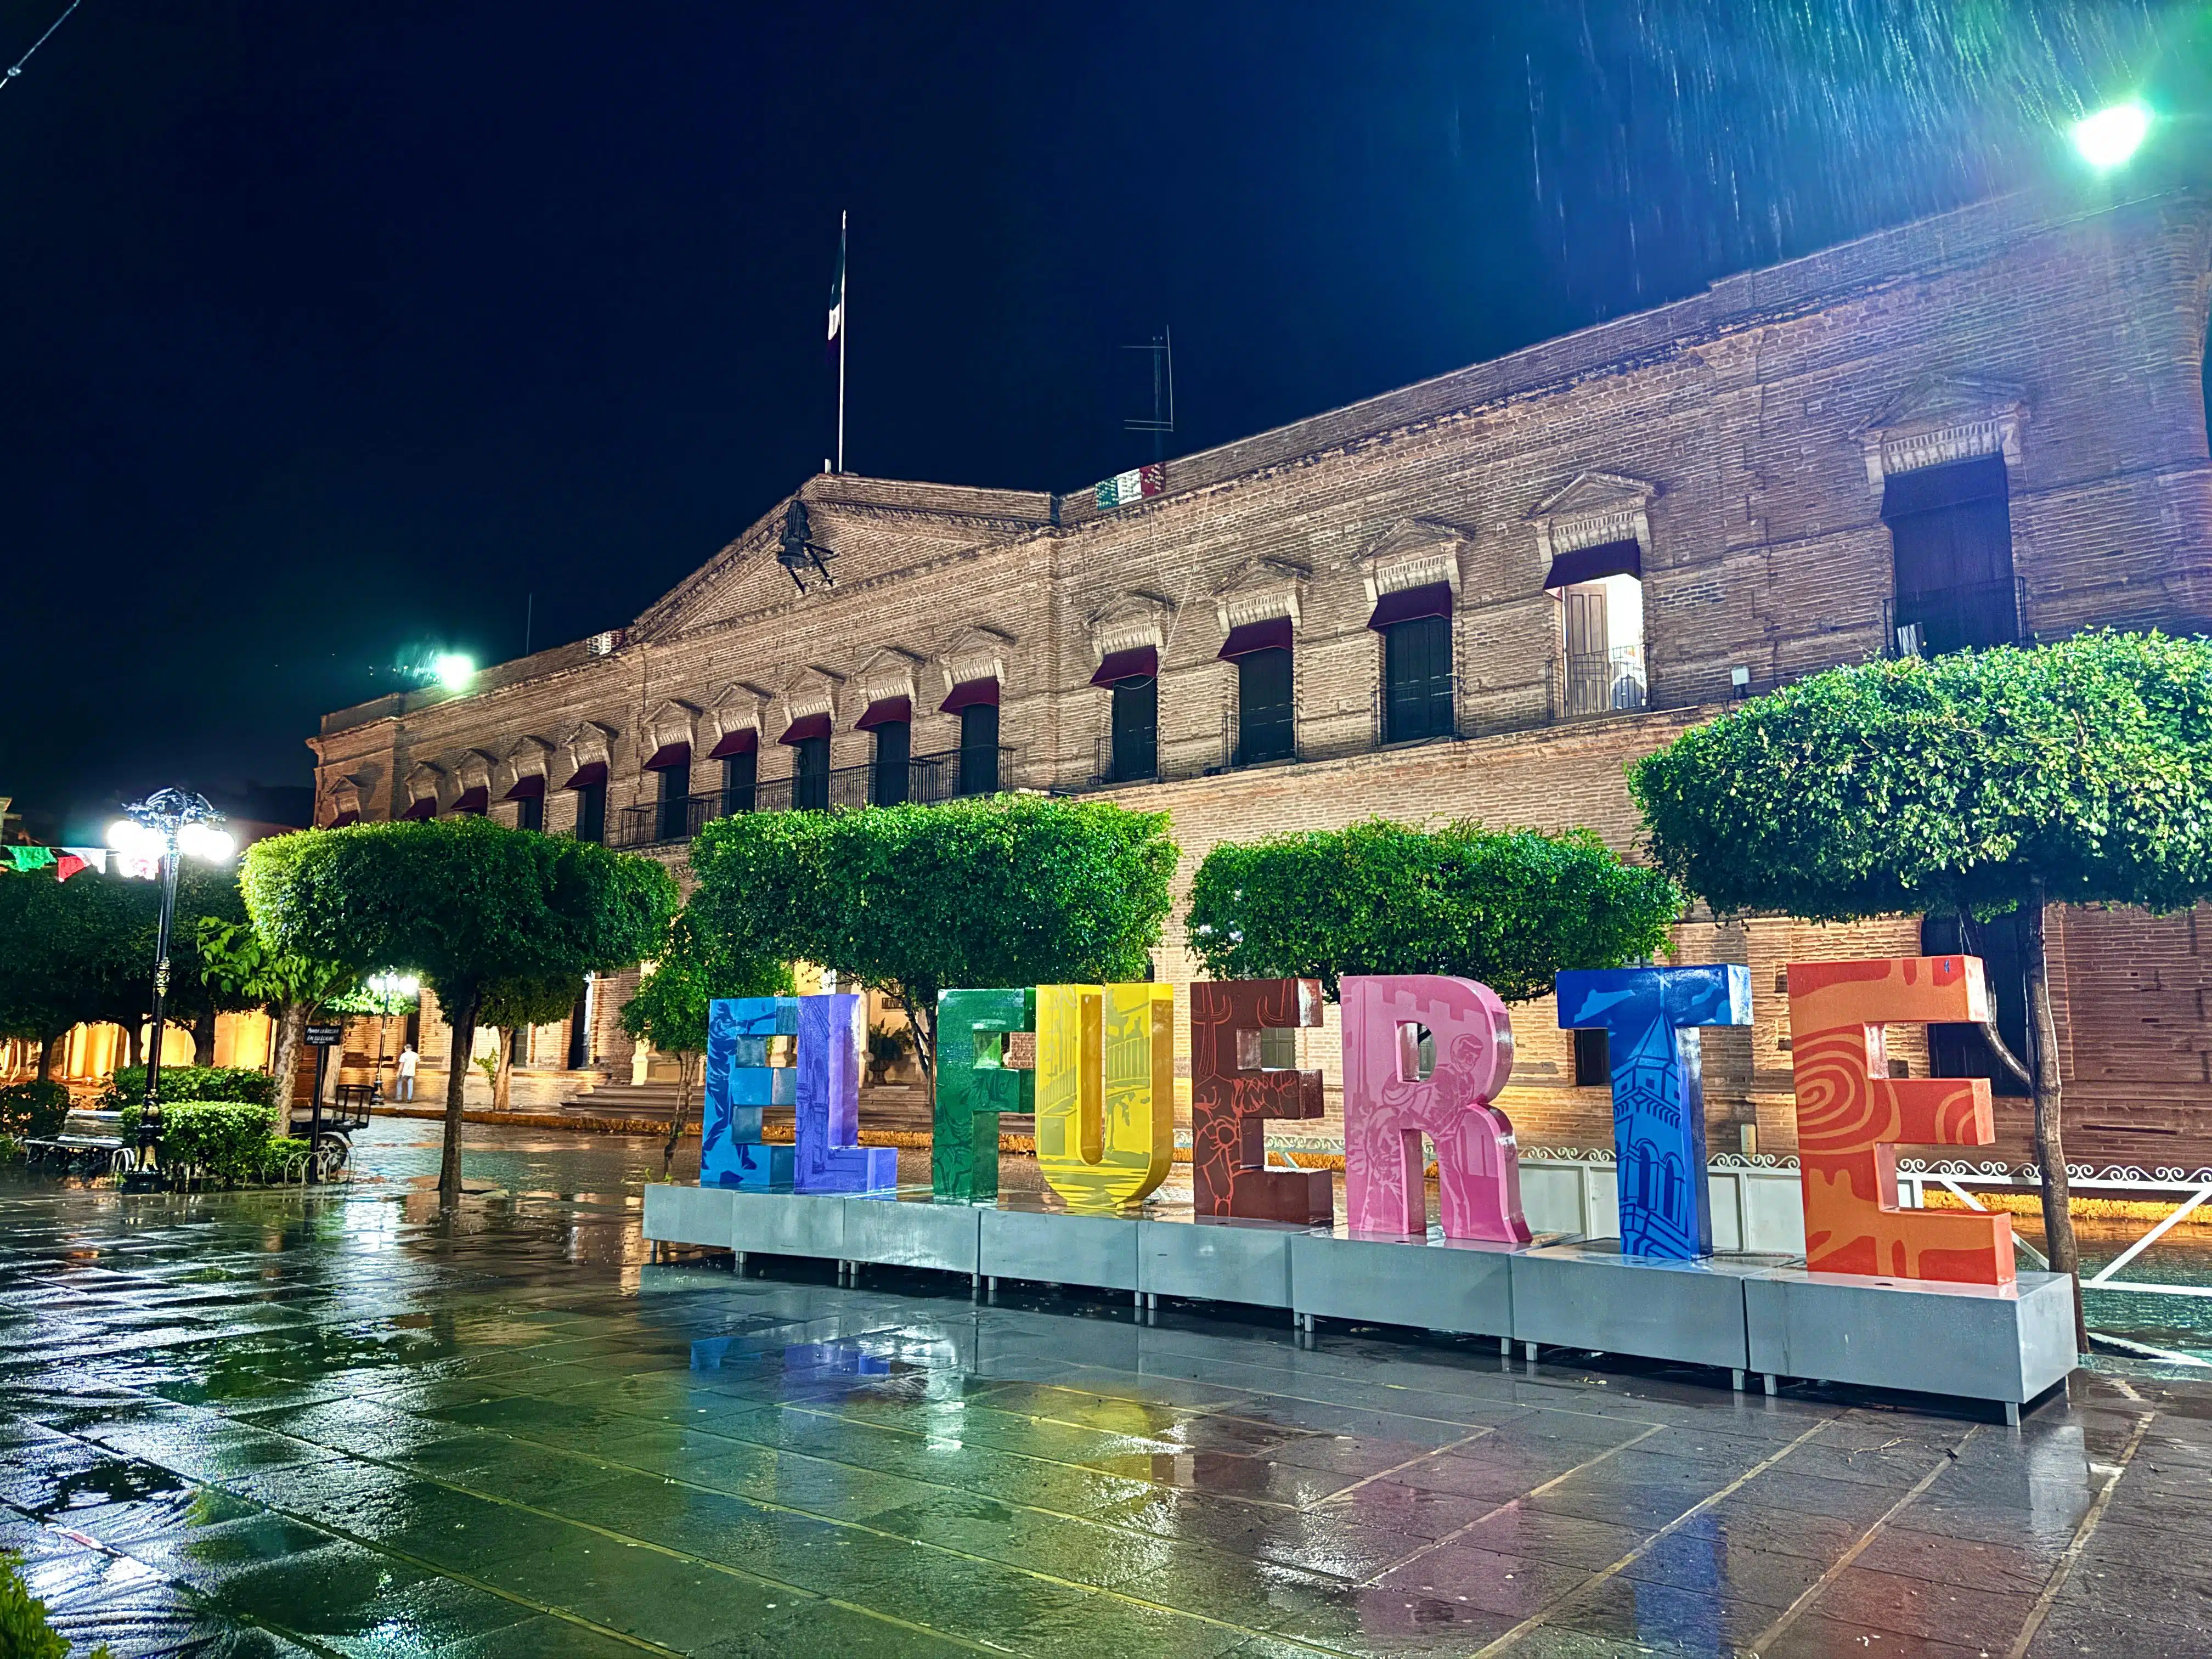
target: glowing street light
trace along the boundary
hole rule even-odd
[[[2146,138],[2153,122],[2152,112],[2141,101],[2133,100],[2105,108],[2076,122],[2071,129],[2072,142],[2083,160],[2100,171],[2110,170],[2128,162]]]
[[[439,684],[447,690],[459,691],[467,689],[476,672],[476,665],[472,658],[464,653],[441,653],[435,658],[433,665],[434,678]]]
[[[127,816],[112,824],[106,835],[109,846],[125,856],[158,860],[161,885],[152,1000],[152,1034],[139,1131],[142,1157],[153,1144],[158,1127],[158,1092],[179,855],[189,855],[210,864],[228,862],[236,848],[234,836],[218,826],[221,816],[204,797],[190,791],[166,788],[125,809]]]

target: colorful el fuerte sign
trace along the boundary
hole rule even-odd
[[[1883,1033],[1888,1024],[1987,1021],[1990,1009],[1979,960],[1954,956],[1796,963],[1787,969],[1808,1268],[1817,1272],[1990,1285],[2014,1282],[2012,1227],[2006,1215],[1899,1208],[1893,1167],[1897,1146],[1989,1146],[1995,1136],[1987,1081],[1891,1078]],[[1034,1111],[1040,1172],[1073,1211],[1122,1212],[1159,1188],[1173,1158],[1175,1002],[1165,985],[1124,984],[949,990],[940,996],[932,1189],[948,1202],[986,1201],[996,1196],[1000,1114]],[[1449,1238],[1527,1243],[1513,1127],[1494,1103],[1512,1074],[1510,1012],[1490,988],[1454,976],[1395,975],[1347,977],[1341,982],[1346,1220],[1356,1231],[1404,1236],[1425,1233],[1425,1139],[1438,1165],[1442,1230]],[[1712,1253],[1698,1028],[1751,1023],[1749,971],[1727,964],[1565,972],[1556,978],[1559,1025],[1606,1030],[1611,1062],[1621,1249],[1631,1255],[1690,1261]],[[896,1152],[857,1144],[863,1007],[857,994],[720,1000],[711,1007],[701,1184],[708,1187],[845,1194],[896,1186]],[[1262,1138],[1268,1121],[1322,1115],[1321,1073],[1261,1065],[1261,1032],[1321,1024],[1317,981],[1200,982],[1190,987],[1193,1203],[1199,1214],[1328,1226],[1336,1219],[1330,1174],[1267,1167]],[[762,1114],[776,1104],[795,1109],[794,1145],[765,1143]],[[1422,1076],[1419,1036],[1432,1036],[1433,1066]]]

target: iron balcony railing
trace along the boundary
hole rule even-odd
[[[1884,653],[1895,657],[1936,655],[1958,650],[2027,642],[2031,637],[2024,627],[2028,602],[2025,580],[2015,577],[1895,596],[1884,604]]]
[[[1647,684],[1643,647],[1638,644],[1588,653],[1570,653],[1565,657],[1564,713],[1571,718],[1637,710],[1647,706]]]
[[[1172,776],[1196,776],[1218,769],[1218,761],[1198,761],[1172,771],[1163,767],[1157,727],[1123,732],[1118,741],[1110,732],[1097,738],[1091,785],[1095,787],[1156,781]]]
[[[909,803],[933,804],[994,793],[1010,784],[1014,751],[1010,746],[967,748],[911,757],[904,765],[846,767],[813,775],[763,780],[747,787],[646,801],[619,811],[610,842],[617,848],[635,848],[689,842],[709,821],[741,812],[810,810]]]

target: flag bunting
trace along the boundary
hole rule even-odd
[[[1163,493],[1164,465],[1157,463],[1125,471],[1094,486],[1095,507],[1103,512]]]

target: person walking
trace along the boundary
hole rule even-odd
[[[419,1057],[410,1043],[404,1046],[397,1060],[397,1098],[407,1103],[414,1098],[414,1086]]]

